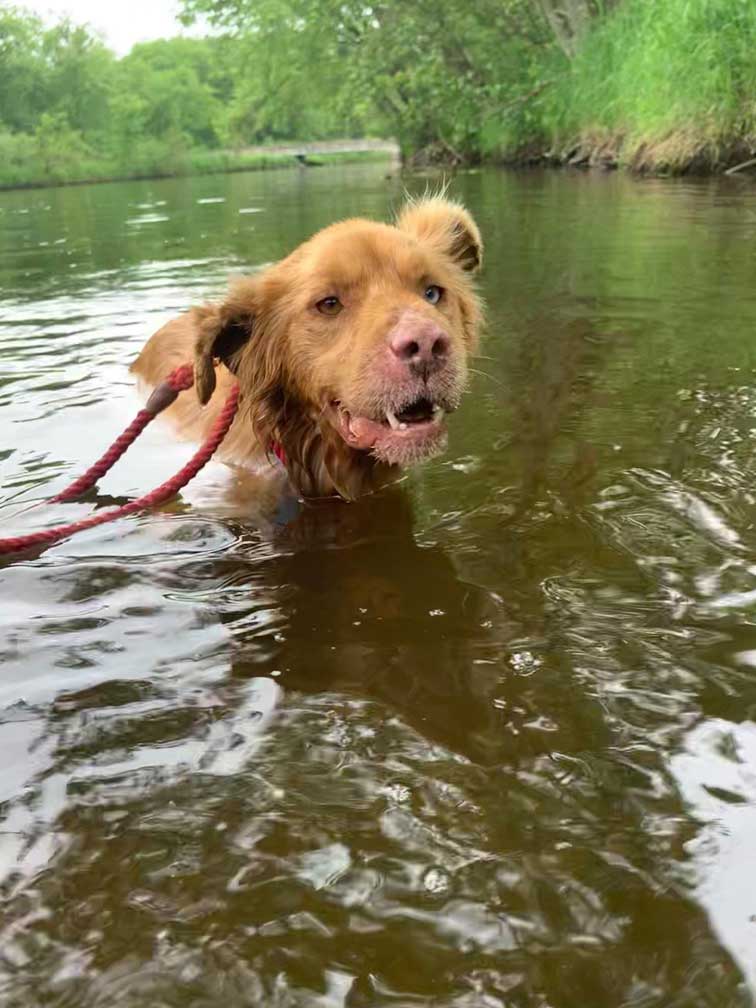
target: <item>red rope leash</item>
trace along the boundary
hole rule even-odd
[[[206,440],[187,464],[173,477],[142,497],[116,508],[96,514],[79,521],[22,536],[0,539],[0,556],[16,553],[35,546],[49,544],[78,532],[163,503],[179,492],[207,463],[226,435],[235,417],[238,406],[239,388],[236,384],[229,395]],[[192,365],[185,365],[178,368],[154,390],[147,403],[124,432],[104,455],[81,477],[51,500],[57,502],[70,500],[92,486],[121,456],[152,419],[175,400],[180,391],[191,387],[193,380]]]
[[[167,379],[154,389],[143,409],[139,411],[133,421],[102,457],[79,478],[51,499],[51,502],[66,502],[74,499],[93,486],[119,459],[153,419],[176,399],[180,391],[187,390],[193,386],[193,366],[188,364],[177,367]]]

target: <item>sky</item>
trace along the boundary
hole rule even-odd
[[[178,0],[22,0],[22,6],[32,10],[47,20],[53,20],[62,15],[69,15],[75,23],[89,23],[103,34],[108,45],[120,55],[124,54],[137,42],[157,38],[190,33],[179,24],[177,17],[179,6]]]

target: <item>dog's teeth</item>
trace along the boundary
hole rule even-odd
[[[399,428],[398,429],[402,430],[406,430],[408,427],[409,426],[405,423],[403,422],[399,424]]]
[[[386,410],[386,416],[390,426],[394,430],[400,429],[400,424],[394,412],[390,410]]]
[[[435,420],[440,422],[444,416],[444,411],[442,407],[437,404],[433,406],[433,415]]]

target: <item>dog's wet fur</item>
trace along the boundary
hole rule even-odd
[[[235,281],[223,301],[192,309],[164,326],[148,342],[131,368],[144,385],[156,386],[176,365],[194,360],[196,396],[186,392],[167,412],[183,437],[202,440],[217,416],[235,380],[241,385],[240,410],[220,453],[227,461],[244,464],[265,462],[274,448],[283,459],[294,489],[305,498],[339,495],[349,501],[396,478],[404,467],[438,454],[446,445],[445,415],[457,408],[467,382],[467,359],[476,348],[481,324],[481,306],[473,284],[482,260],[482,238],[470,214],[460,205],[437,196],[406,204],[394,226],[357,218],[336,223],[315,234],[284,259],[258,273]]]

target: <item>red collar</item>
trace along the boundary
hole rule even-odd
[[[278,441],[272,440],[269,445],[269,451],[273,453],[281,464],[282,466],[286,467],[286,454],[281,444]]]

